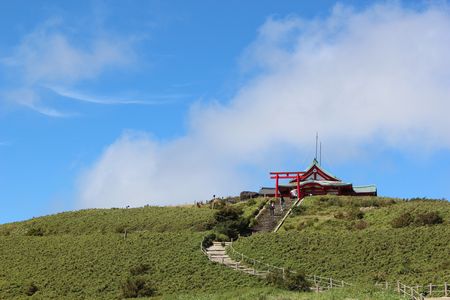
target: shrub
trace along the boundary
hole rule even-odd
[[[27,296],[31,296],[35,294],[38,290],[38,287],[32,282],[28,284],[24,287],[24,291]]]
[[[239,235],[245,235],[249,234],[249,227],[250,221],[246,218],[243,217],[243,209],[230,206],[226,206],[221,209],[215,213],[214,217],[217,223],[215,227],[215,231],[219,234],[226,235],[228,239],[232,239],[236,240]]]
[[[363,220],[358,220],[360,221],[356,221],[353,226],[355,229],[360,230],[364,229],[368,227],[368,223],[367,222]]]
[[[364,212],[357,208],[353,208],[347,212],[347,219],[350,220],[359,220],[364,218]]]
[[[391,225],[393,228],[397,228],[406,227],[410,225],[414,220],[413,216],[408,212],[406,212],[395,218],[391,221]]]
[[[268,274],[266,277],[267,282],[272,285],[280,287],[283,287],[284,282],[283,275],[281,271],[273,271],[269,273]]]
[[[430,225],[442,224],[443,223],[443,219],[439,214],[438,212],[426,212],[424,213],[420,213],[415,216],[414,223],[419,226]]]
[[[129,277],[122,285],[122,297],[124,298],[128,298],[149,297],[155,295],[155,289],[151,287],[151,285],[142,278],[138,277]]]
[[[285,288],[292,291],[304,291],[302,292],[310,291],[311,284],[307,281],[304,274],[302,273],[295,273],[287,271],[285,278],[284,283]]]
[[[292,291],[310,291],[311,284],[307,281],[304,274],[300,272],[293,272],[287,269],[284,274],[280,271],[270,272],[266,278],[269,284]]]
[[[213,242],[216,238],[216,234],[213,233],[206,235],[202,242],[202,246],[205,248],[207,248],[213,245]]]
[[[45,232],[43,228],[41,227],[33,227],[29,228],[26,234],[26,235],[31,236],[44,236],[45,234]]]
[[[217,211],[214,215],[214,217],[217,222],[223,222],[237,220],[240,218],[243,213],[242,209],[240,208],[235,207],[231,206],[226,206]]]
[[[231,239],[236,240],[239,236],[240,235],[244,235],[248,234],[249,230],[249,220],[244,218],[232,221],[229,221],[217,224],[215,230],[218,234],[222,234],[227,236]]]

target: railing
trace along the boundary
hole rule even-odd
[[[233,246],[233,241],[231,244],[225,248],[233,259],[238,260],[240,264],[244,264],[251,267],[254,271],[254,273],[264,274],[273,273],[282,273],[283,278],[289,273],[296,274],[296,272],[288,269],[263,262],[247,256],[235,250]],[[337,280],[330,278],[314,275],[306,275],[305,277],[312,285],[311,290],[319,292],[328,290],[334,288],[341,288],[347,286],[351,286],[351,284],[346,282],[342,280]]]
[[[206,250],[203,245],[205,240],[206,236],[205,236],[200,243],[200,249],[203,253],[204,254],[209,257],[209,256]]]
[[[380,283],[376,283],[376,286],[379,286],[385,289],[390,289],[394,290],[400,294],[414,300],[420,300],[427,299],[424,297],[448,297],[450,294],[450,288],[448,283],[440,284],[433,284],[431,283],[427,285],[413,285],[409,286],[398,281],[397,283],[384,282]]]
[[[301,199],[297,199],[285,215],[280,221],[275,228],[273,232],[277,232],[281,227],[285,221],[287,217],[291,214],[293,208],[298,205],[302,202],[304,198],[299,198]]]

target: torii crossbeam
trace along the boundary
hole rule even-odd
[[[279,188],[279,179],[296,179],[297,183],[296,187],[297,191],[297,198],[300,199],[300,180],[303,179],[303,174],[304,176],[305,172],[270,172],[270,178],[276,180],[275,191],[275,197],[278,198],[279,196],[279,192],[278,194]]]

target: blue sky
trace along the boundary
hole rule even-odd
[[[225,196],[271,184],[267,172],[275,170],[301,170],[308,166],[314,155],[314,134],[319,131],[323,145],[323,166],[334,174],[355,184],[377,184],[380,196],[450,198],[450,164],[449,103],[450,57],[450,12],[445,2],[411,4],[407,2],[327,1],[134,1],[132,5],[117,1],[2,1],[0,5],[0,177],[1,198],[0,223],[78,208],[176,204],[208,199],[213,194]]]

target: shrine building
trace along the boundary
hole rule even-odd
[[[263,196],[274,197],[284,196],[282,197],[291,197],[302,198],[309,195],[340,195],[363,196],[377,196],[377,189],[375,185],[358,186],[354,186],[350,183],[344,182],[330,173],[324,170],[316,159],[314,159],[310,167],[308,167],[306,171],[300,172],[270,172],[271,179],[275,179],[275,188],[271,188],[263,187],[258,193]],[[279,179],[290,179],[288,183],[280,184]]]

